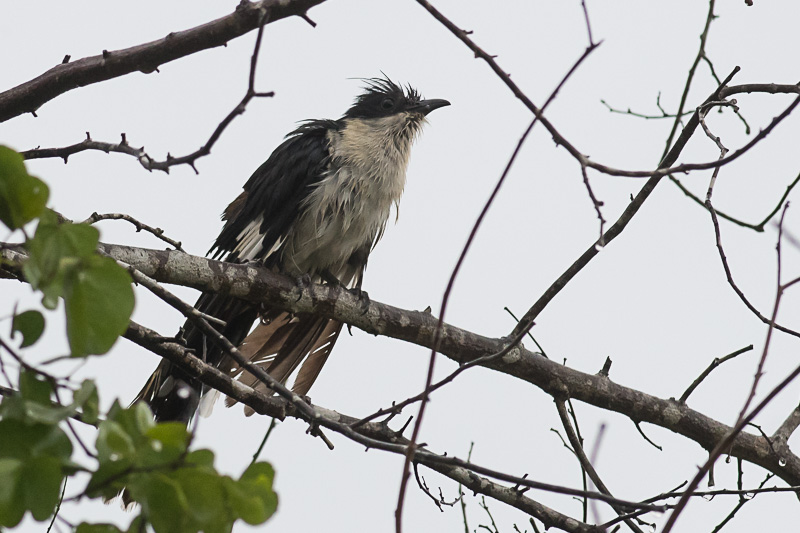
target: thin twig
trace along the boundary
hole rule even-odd
[[[749,394],[738,416],[738,420],[741,420],[745,415],[755,397],[758,385],[762,377],[774,328],[783,292],[782,277],[782,261],[781,246],[783,230],[783,224],[786,213],[789,207],[789,203],[786,203],[782,212],[778,225],[778,233],[776,247],[776,253],[777,257],[776,266],[777,273],[776,278],[776,292],[775,301],[761,357],[760,357]]]
[[[707,378],[710,373],[719,366],[729,360],[754,349],[752,344],[735,351],[721,358],[715,358],[709,365],[690,385],[677,401],[684,404],[688,398],[695,389],[701,384],[703,380]]]
[[[644,432],[641,427],[640,422],[632,419],[633,422],[637,430],[644,440],[651,445],[660,451],[663,451],[663,448],[651,440]]]
[[[599,491],[605,494],[611,494],[610,490],[606,486],[584,452],[583,447],[571,423],[567,409],[565,399],[555,398],[555,405],[568,439],[582,467]],[[636,533],[643,533],[641,529],[630,519],[626,519],[624,522],[630,529]],[[629,510],[620,506],[610,505],[619,516],[626,514]]]
[[[706,206],[710,214],[714,228],[717,249],[728,283],[740,299],[745,305],[760,321],[771,326],[780,331],[796,337],[800,338],[800,332],[790,329],[772,321],[761,313],[749,300],[743,292],[734,281],[722,243],[719,222],[716,213],[716,211],[711,202],[707,202]]]
[[[274,96],[274,92],[259,92],[255,90],[255,75],[258,57],[262,40],[264,25],[269,22],[270,8],[262,5],[259,9],[256,43],[251,58],[247,90],[245,95],[242,99],[217,126],[203,146],[191,153],[180,157],[174,157],[168,153],[166,159],[162,161],[157,161],[147,154],[143,147],[135,148],[129,145],[123,132],[121,142],[117,144],[93,141],[87,131],[85,141],[61,148],[32,149],[20,153],[27,159],[58,157],[63,158],[65,163],[70,155],[87,150],[100,150],[106,152],[116,152],[134,156],[147,171],[159,170],[169,173],[170,167],[183,164],[189,165],[195,173],[200,174],[194,163],[199,159],[209,154],[212,148],[219,139],[224,131],[237,116],[243,114],[247,105],[253,98]]]
[[[542,356],[549,359],[546,353],[542,347],[528,330],[527,335],[534,343],[537,347]],[[505,306],[504,309],[515,321],[517,323],[519,323],[519,319],[517,317],[509,308],[510,307]]]
[[[442,300],[440,315],[434,337],[434,346],[431,352],[426,379],[419,410],[412,432],[408,455],[404,464],[395,517],[395,525],[396,533],[402,533],[402,512],[409,472],[409,468],[412,461],[429,394],[429,389],[432,384],[438,343],[441,336],[442,327],[450,295],[461,267],[482,223],[502,186],[525,141],[540,117],[537,114],[521,137],[505,168],[472,228],[469,236],[461,252],[449,279]],[[560,90],[582,63],[599,44],[590,44],[561,80],[540,109],[544,111],[555,98]],[[422,4],[427,6],[430,10],[434,8],[424,0],[419,0]]]
[[[92,56],[57,65],[35,78],[0,94],[0,122],[27,113],[33,113],[43,104],[73,89],[119,77],[135,72],[151,73],[160,65],[208,49],[225,45],[230,41],[258,28],[265,8],[271,11],[270,22],[303,13],[325,0],[265,0],[260,2],[240,2],[233,13],[184,31],[172,32],[162,39],[119,50],[109,51],[101,55]]]
[[[625,110],[618,109],[613,107],[604,100],[599,100],[611,113],[627,115],[647,120],[672,119],[677,118],[677,115],[667,113],[657,104],[662,113],[659,115],[649,115],[632,111],[629,107]],[[684,112],[682,116],[687,116],[692,114],[692,110],[687,112]]]
[[[461,482],[458,485],[458,490],[460,497],[460,505],[464,527],[466,533],[470,533],[467,517],[466,510],[466,503],[463,492]],[[467,462],[471,461],[471,456],[475,442],[471,442],[467,458]]]
[[[736,424],[717,444],[710,452],[708,459],[690,482],[686,490],[669,516],[661,533],[669,533],[683,510],[688,503],[689,499],[699,485],[702,479],[712,467],[718,457],[726,450],[730,449],[731,445],[736,437],[743,429],[749,423],[785,388],[800,375],[800,366],[797,366],[789,375],[770,391],[764,399],[760,402]],[[774,329],[771,324],[769,329]]]
[[[739,226],[751,229],[757,232],[763,232],[766,225],[779,211],[783,206],[788,196],[792,190],[800,181],[800,173],[787,187],[780,199],[770,213],[760,222],[756,224],[748,223],[717,210],[717,215],[722,218]],[[672,175],[668,175],[669,179],[688,197],[705,209],[707,209],[705,202],[689,190],[676,178]]]
[[[528,330],[538,316],[550,302],[599,252],[596,241],[562,274],[547,289],[526,313],[512,333],[514,335]],[[650,196],[661,179],[659,175],[653,175],[642,188],[631,203],[626,208],[617,220],[604,234],[603,241],[606,245],[622,233],[644,203]],[[676,161],[686,143],[699,125],[699,117],[696,110],[672,148],[660,163],[659,168],[668,167]],[[725,85],[721,85],[705,101],[715,101],[719,99],[719,93]],[[722,83],[727,84],[738,71],[736,67]]]
[[[154,235],[159,239],[167,243],[177,250],[183,251],[181,242],[173,240],[164,234],[164,230],[160,228],[154,228],[137,220],[129,215],[120,213],[113,213],[99,214],[95,211],[91,216],[81,223],[90,225],[102,220],[124,220],[131,223],[136,227],[136,231],[139,232],[143,230]]]
[[[278,418],[272,418],[269,427],[258,448],[253,455],[250,465],[254,464],[257,460],[265,445],[272,432],[276,426],[278,422]]]

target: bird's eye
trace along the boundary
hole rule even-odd
[[[385,110],[387,110],[391,109],[394,105],[394,100],[390,98],[385,98],[381,103],[381,108]]]

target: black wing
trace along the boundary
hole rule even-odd
[[[330,160],[327,132],[332,129],[338,129],[339,125],[336,121],[317,120],[307,122],[290,134],[287,138],[253,174],[244,186],[244,192],[228,207],[223,215],[226,224],[209,252],[215,259],[229,253],[227,260],[232,261],[239,259],[239,254],[236,250],[241,243],[242,233],[259,218],[263,217],[257,237],[261,239],[261,250],[256,258],[262,258],[285,236],[298,214],[301,202],[308,192],[308,188],[322,179]]]

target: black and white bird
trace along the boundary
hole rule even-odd
[[[340,120],[307,120],[287,138],[251,176],[240,195],[226,209],[221,218],[226,222],[209,253],[230,262],[258,261],[267,267],[299,279],[338,284],[360,291],[369,254],[383,233],[393,206],[397,206],[403,192],[411,146],[431,111],[450,104],[442,99],[424,100],[412,87],[402,87],[387,78],[366,79],[366,88]],[[208,292],[201,295],[195,307],[203,313],[221,319],[226,325],[218,329],[252,361],[282,383],[300,366],[293,385],[293,391],[304,396],[317,378],[341,331],[342,322],[309,314],[295,314],[276,309],[264,309],[228,296]],[[204,392],[202,385],[169,361],[163,360],[135,400],[148,402],[158,420],[190,421]],[[266,386],[242,370],[188,320],[182,331],[187,347],[208,363],[263,391]],[[250,333],[250,329],[260,317],[259,325]]]

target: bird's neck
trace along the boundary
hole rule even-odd
[[[411,146],[423,123],[418,117],[405,112],[387,117],[364,119],[346,119],[344,127],[331,135],[331,152],[335,164],[354,167],[372,178],[381,189],[396,201],[402,193]]]

